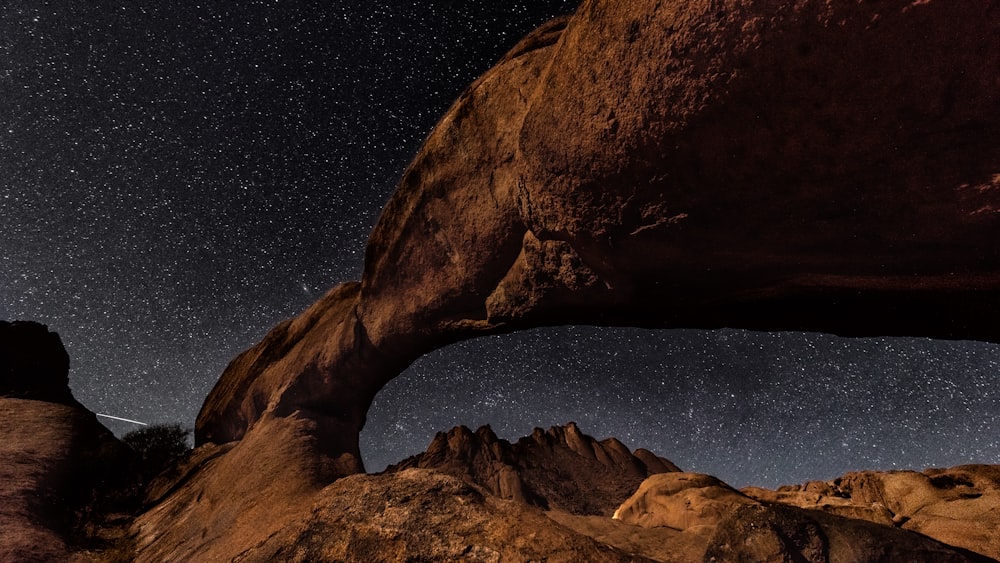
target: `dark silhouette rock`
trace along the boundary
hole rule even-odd
[[[70,360],[58,334],[49,331],[45,325],[28,321],[0,322],[0,397],[12,397],[60,403],[75,406],[80,406],[70,392],[68,379]]]
[[[655,473],[679,470],[675,465],[646,451],[645,461],[633,453],[617,439],[611,438],[600,441],[582,433],[574,422],[564,426],[553,427],[546,431],[535,429],[531,436],[522,438],[513,444],[497,437],[488,425],[474,432],[463,426],[437,434],[426,451],[388,468],[386,474],[410,468],[432,469],[455,476],[482,487],[496,497],[575,514],[610,516],[619,505],[630,496],[645,478]]]

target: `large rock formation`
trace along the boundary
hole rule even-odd
[[[323,490],[309,503],[300,507],[301,516],[239,554],[237,559],[248,563],[280,561],[301,562],[334,561],[380,562],[415,561],[465,561],[484,562],[531,561],[625,563],[644,563],[652,560],[630,554],[556,524],[537,509],[515,502],[500,500],[457,478],[430,470],[408,469],[397,473],[374,476],[356,475],[339,480]],[[230,560],[217,550],[200,552],[198,560]],[[148,557],[145,553],[140,560],[175,560],[170,557]],[[235,537],[217,538],[216,544],[225,544]]]
[[[265,540],[273,528],[252,523],[273,509],[220,487],[260,496],[287,487],[279,478],[296,474],[306,499],[332,478],[363,470],[357,438],[374,394],[420,354],[462,338],[547,324],[574,323],[828,331],[846,335],[893,334],[1000,341],[1000,248],[995,244],[1000,228],[1000,23],[995,2],[885,0],[881,2],[702,0],[657,2],[585,0],[573,16],[538,29],[470,87],[440,121],[408,169],[370,238],[362,280],[335,288],[296,319],[284,323],[231,363],[203,406],[195,431],[199,444],[242,441],[212,461],[169,504],[211,499],[187,512],[189,554],[239,522],[247,523],[241,546]],[[152,542],[180,541],[177,535],[153,536]]]
[[[337,287],[299,317],[282,325],[231,364],[201,410],[196,429],[198,443],[238,441],[262,418],[310,418],[337,474],[362,470],[356,439],[374,393],[420,354],[460,338],[539,325],[576,322],[673,327],[732,327],[829,331],[844,334],[900,334],[1000,340],[995,319],[1000,309],[1000,249],[994,242],[1000,228],[1000,93],[995,70],[1000,64],[999,22],[994,2],[888,1],[876,3],[697,1],[653,3],[586,0],[571,18],[550,23],[526,39],[466,91],[442,119],[404,175],[370,238],[362,281]]]
[[[581,432],[574,422],[564,426],[553,427],[546,431],[538,429],[513,444],[497,437],[489,426],[480,427],[475,433],[461,425],[446,433],[438,433],[426,451],[388,468],[385,473],[393,473],[409,468],[433,469],[462,479],[482,487],[496,497],[575,514],[610,515],[649,475],[679,470],[673,463],[643,449],[632,452],[614,437],[599,441]]]
[[[96,417],[77,403],[68,386],[69,357],[57,334],[38,323],[0,321],[0,561],[65,561],[79,546],[74,543],[74,527],[81,522],[77,511],[94,502],[94,492],[123,477],[131,459],[130,451],[97,421]]]

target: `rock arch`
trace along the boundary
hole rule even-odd
[[[368,242],[363,280],[337,286],[300,316],[282,324],[231,363],[203,406],[195,427],[198,443],[239,441],[252,428],[297,419],[324,460],[322,472],[331,477],[362,470],[357,440],[368,407],[381,386],[423,353],[463,338],[555,323],[822,331],[846,335],[891,334],[1000,341],[1000,250],[995,242],[1000,231],[1000,9],[1000,2],[898,1],[854,3],[711,0],[651,3],[586,0],[573,16],[552,22],[533,33],[469,88],[444,116],[406,172]]]

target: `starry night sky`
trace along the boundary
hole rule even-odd
[[[227,362],[283,319],[295,315],[335,283],[359,278],[365,240],[407,162],[453,99],[528,31],[553,16],[573,10],[573,1],[290,2],[280,1],[168,3],[145,0],[121,3],[5,1],[0,15],[0,319],[34,319],[59,332],[72,357],[71,388],[78,399],[94,411],[150,422],[180,422],[191,427],[201,403]],[[373,471],[425,448],[436,430],[489,423],[507,439],[573,419],[595,437],[617,436],[631,447],[647,447],[688,470],[713,474],[735,485],[774,485],[835,476],[847,470],[907,468],[1000,461],[1000,401],[996,345],[911,339],[843,339],[825,335],[562,327],[468,341],[424,356],[379,394],[362,437],[367,466]],[[118,434],[136,427],[108,421]]]

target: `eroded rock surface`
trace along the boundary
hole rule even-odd
[[[339,480],[318,495],[308,518],[293,530],[285,530],[245,555],[244,561],[349,561],[394,562],[416,558],[423,561],[475,561],[500,563],[508,561],[599,562],[643,562],[652,560],[624,552],[556,524],[537,509],[491,496],[457,478],[430,470],[410,469],[378,476],[358,475]]]
[[[752,503],[748,498],[716,478],[708,475],[678,472],[646,479],[636,491],[614,513],[614,518],[627,523],[648,528],[657,527],[668,527],[680,530],[716,525],[737,506]]]
[[[632,467],[637,458],[613,445],[618,441],[598,441],[566,426],[538,432],[512,443],[495,438],[486,426],[474,433],[463,427],[439,434],[426,451],[379,475],[352,475],[326,485],[305,480],[295,467],[280,463],[281,456],[261,461],[252,481],[225,471],[224,459],[248,449],[211,445],[200,447],[177,476],[173,494],[162,490],[153,494],[159,505],[141,517],[134,529],[138,562],[195,559],[201,561],[491,561],[654,561],[674,563],[749,561],[865,562],[872,561],[956,562],[995,561],[982,554],[889,524],[752,498],[711,476],[673,471],[649,475],[613,515],[590,513],[574,504],[578,496],[557,496],[570,490],[607,500],[630,479],[631,470],[606,471],[602,476],[610,482],[595,482],[596,468],[580,460],[608,458]],[[502,471],[524,471],[532,489],[550,494],[547,508],[513,494],[495,478]],[[974,538],[981,510],[951,512],[953,531],[967,527]],[[892,506],[914,504],[906,487],[886,488],[882,500]],[[246,440],[257,440],[259,430],[280,428],[296,419],[290,418],[253,428]],[[264,437],[295,445],[295,428],[286,426],[283,434]],[[214,517],[227,524],[223,532],[203,525]],[[935,472],[935,476],[961,474],[963,467]],[[254,464],[252,457],[240,457],[242,466]],[[652,465],[663,460],[649,453]]]
[[[434,469],[460,478],[480,486],[495,496],[541,507],[582,515],[610,515],[651,474],[680,470],[674,464],[646,450],[631,451],[617,439],[611,438],[599,441],[581,432],[575,423],[553,427],[546,431],[537,428],[530,436],[522,438],[513,444],[496,436],[487,425],[474,432],[462,425],[446,433],[438,433],[426,451],[388,468],[386,472],[391,473],[410,468]]]
[[[414,557],[429,561],[471,560],[476,561],[644,561],[648,560],[566,527],[547,517],[541,508],[511,494],[509,490],[491,490],[500,482],[492,479],[489,470],[525,470],[525,482],[550,497],[571,507],[590,486],[599,487],[586,509],[599,500],[607,502],[628,484],[635,463],[647,464],[617,448],[618,440],[598,442],[575,429],[559,428],[509,444],[483,429],[474,434],[463,428],[438,436],[450,444],[435,439],[428,451],[380,475],[354,475],[328,484],[309,478],[315,473],[284,461],[301,455],[301,435],[309,435],[310,429],[298,426],[303,420],[289,417],[272,424],[256,426],[246,438],[251,443],[281,443],[284,449],[267,460],[255,460],[248,448],[209,445],[198,448],[172,484],[153,493],[156,506],[140,517],[133,529],[138,561],[190,560],[217,561],[396,561]],[[604,462],[621,462],[631,467],[610,469],[603,463],[570,450],[569,443],[607,453]],[[606,479],[622,478],[624,483],[595,483],[586,477],[597,477],[587,459],[600,464]],[[548,450],[514,454],[516,445],[530,441]],[[668,463],[650,453],[644,456],[654,467],[670,469]],[[516,461],[541,462],[544,467],[528,468],[516,466]],[[412,467],[422,460],[437,468]],[[513,461],[515,465],[497,464],[498,459]],[[252,478],[243,474],[253,466]],[[574,463],[587,465],[582,471]]]

